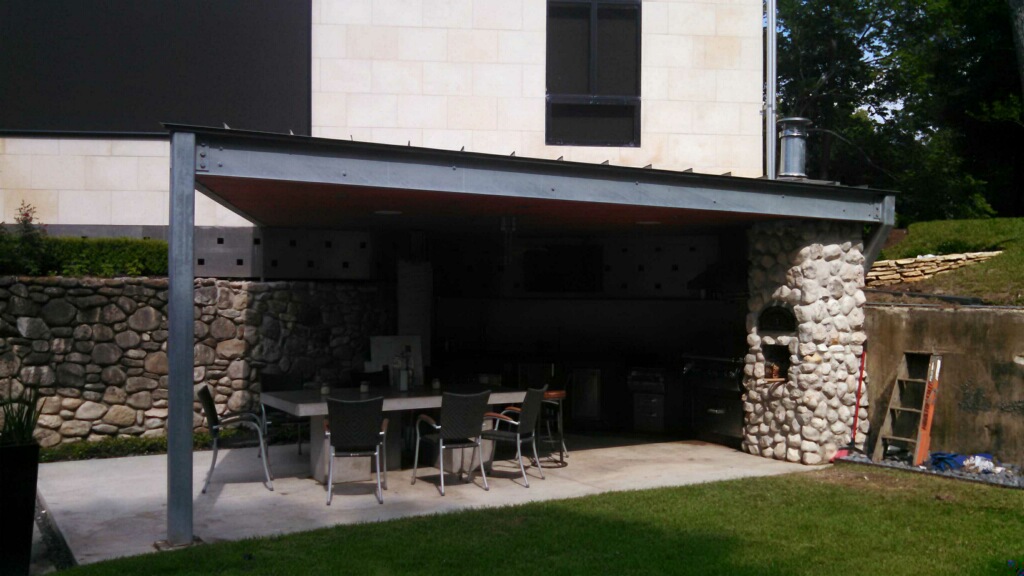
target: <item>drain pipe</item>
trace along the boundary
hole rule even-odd
[[[776,0],[766,0],[766,89],[764,114],[765,126],[765,144],[766,178],[772,180],[776,179],[777,162],[776,157],[777,135],[776,121],[777,77],[777,64],[776,60],[777,52]]]

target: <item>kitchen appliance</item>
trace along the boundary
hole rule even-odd
[[[681,377],[683,385],[690,393],[693,400],[693,425],[698,437],[706,441],[738,447],[742,441],[743,431],[742,389],[743,371],[743,359],[701,356],[687,356],[682,358],[683,365]]]

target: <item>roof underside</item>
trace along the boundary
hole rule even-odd
[[[415,230],[464,233],[497,230],[503,218],[513,217],[518,235],[657,233],[677,234],[776,219],[811,218],[873,223],[885,221],[891,192],[833,186],[530,159],[407,147],[191,127],[170,127],[175,131],[196,133],[196,184],[204,193],[258,225],[273,227],[366,230]]]

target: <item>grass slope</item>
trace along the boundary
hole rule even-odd
[[[1004,254],[986,262],[936,276],[928,280],[887,288],[920,292],[979,297],[988,304],[1011,305],[1024,305],[1024,219],[996,218],[995,219],[938,221],[917,223],[910,226],[906,238],[898,244],[883,251],[881,259],[907,258],[925,254],[946,254],[979,251],[1004,250]]]
[[[68,576],[140,574],[151,576],[174,574],[424,574],[539,574],[818,575],[822,574],[897,575],[1013,574],[1008,561],[1024,561],[1024,492],[958,482],[909,473],[845,465],[817,472],[605,495],[326,529],[274,538],[206,545],[183,551],[116,560],[70,570]],[[343,501],[322,513],[343,513]]]

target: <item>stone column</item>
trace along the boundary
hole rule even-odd
[[[861,356],[864,349],[864,259],[860,228],[857,224],[825,221],[758,224],[750,229],[749,302],[747,322],[749,351],[744,364],[744,404],[745,420],[743,448],[753,454],[807,464],[827,463],[837,449],[849,443],[855,411],[859,410],[856,443],[863,443],[868,429],[866,374],[859,407],[855,406]],[[770,305],[789,309],[796,318],[796,332],[766,332],[759,327],[759,314]],[[789,354],[789,365],[780,382],[770,382],[765,376],[765,351],[767,346],[780,346]]]

